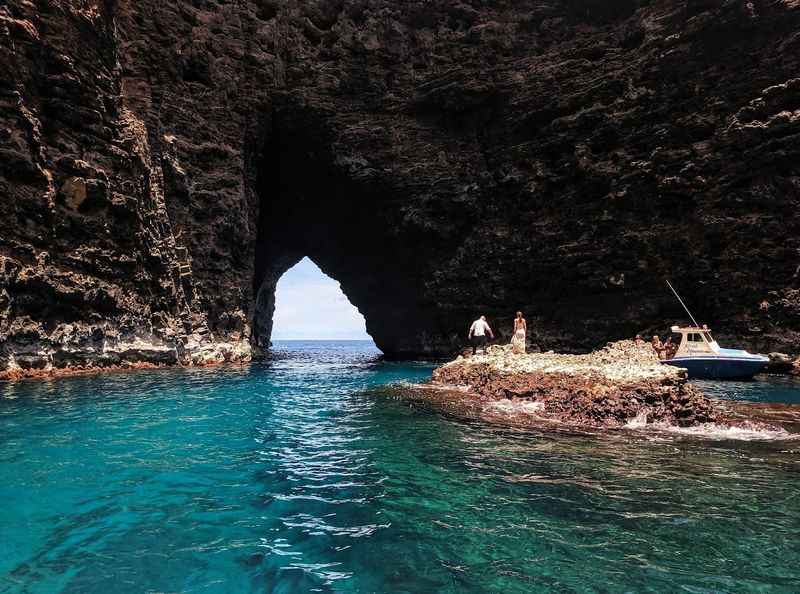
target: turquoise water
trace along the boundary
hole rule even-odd
[[[603,435],[524,431],[443,414],[405,400],[403,383],[429,378],[429,365],[381,362],[368,343],[278,343],[274,360],[249,366],[143,372],[0,384],[0,591],[41,593],[216,592],[797,592],[800,588],[800,443],[793,439],[714,439],[623,431]],[[795,385],[762,381],[747,386],[752,400],[797,401]]]
[[[800,379],[787,376],[760,376],[756,381],[694,381],[693,383],[709,396],[717,398],[748,402],[764,402],[800,405]]]

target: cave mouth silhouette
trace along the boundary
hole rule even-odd
[[[303,257],[299,262],[289,268],[277,281],[274,293],[267,291],[264,295],[265,299],[274,294],[272,318],[271,341],[365,341],[374,342],[366,331],[365,320],[363,316],[342,291],[340,283],[326,274],[309,258]]]
[[[425,337],[436,334],[435,306],[424,302],[420,296],[424,294],[420,272],[419,243],[409,239],[386,215],[386,202],[401,200],[402,196],[387,177],[371,170],[335,142],[329,115],[317,113],[304,106],[295,107],[288,104],[276,107],[262,118],[258,140],[251,161],[255,178],[255,198],[258,202],[258,220],[253,287],[255,298],[252,320],[252,343],[263,350],[269,348],[272,333],[276,285],[281,276],[304,257],[308,257],[328,276],[339,282],[343,293],[365,318],[367,332],[387,358],[404,359],[440,355],[443,349]]]

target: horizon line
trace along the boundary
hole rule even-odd
[[[270,341],[334,341],[342,341],[365,342],[373,342],[374,344],[374,339],[370,338],[274,338]]]

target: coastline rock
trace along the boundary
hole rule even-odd
[[[769,355],[769,362],[765,369],[765,373],[784,374],[793,374],[797,365],[797,360],[789,355],[777,352],[771,352]]]
[[[660,422],[684,427],[716,421],[718,414],[712,402],[686,380],[685,370],[660,364],[649,345],[638,345],[631,341],[619,341],[587,355],[557,354],[553,353],[514,355],[508,347],[491,347],[487,354],[467,358],[461,357],[436,369],[433,374],[434,385],[468,388],[469,393],[491,399],[521,399],[540,404],[543,415],[553,419],[587,426],[620,427],[632,422],[645,423]]]
[[[201,341],[190,341],[185,344],[174,345],[151,337],[147,340],[140,338],[129,341],[114,341],[104,340],[92,345],[84,344],[77,348],[69,344],[43,346],[41,342],[35,342],[24,347],[18,346],[13,352],[5,348],[0,349],[0,380],[63,376],[106,371],[153,368],[179,365],[184,366],[201,366],[232,362],[248,362],[251,357],[250,346],[243,342]]]

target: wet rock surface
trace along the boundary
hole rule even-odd
[[[521,399],[537,406],[542,416],[554,420],[589,426],[621,427],[628,424],[659,423],[686,427],[718,421],[719,411],[697,388],[686,382],[685,370],[660,364],[652,349],[646,345],[638,345],[631,341],[619,341],[591,354],[577,355],[546,353],[541,354],[513,355],[508,347],[491,347],[487,354],[466,358],[462,357],[434,370],[433,383],[438,386],[467,388],[469,396],[496,400]]]
[[[514,310],[526,312],[531,346],[581,352],[615,338],[665,329],[683,316],[661,280],[669,275],[723,343],[760,351],[800,352],[800,286],[798,280],[800,173],[800,5],[796,2],[528,0],[517,2],[347,0],[341,1],[40,1],[11,0],[0,6],[0,368],[115,364],[117,357],[166,358],[190,365],[216,349],[244,359],[269,346],[275,284],[282,273],[305,255],[335,278],[362,313],[377,344],[389,357],[450,355],[461,346],[470,320],[483,312],[503,339],[509,338]],[[114,346],[139,342],[155,345],[148,352]]]

